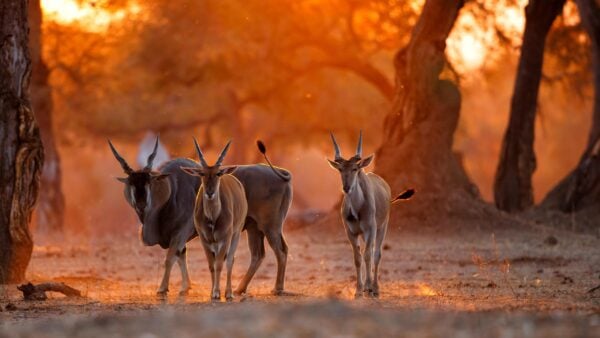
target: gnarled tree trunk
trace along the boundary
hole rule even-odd
[[[29,5],[30,39],[30,46],[32,66],[31,84],[30,89],[32,106],[38,123],[44,148],[44,165],[41,178],[41,188],[36,210],[37,226],[38,232],[53,234],[60,234],[63,230],[64,213],[65,203],[62,191],[60,158],[56,146],[54,138],[52,118],[53,105],[51,88],[48,83],[49,71],[42,57],[42,16],[40,0],[30,0]]]
[[[590,38],[592,50],[592,64],[594,75],[594,92],[593,119],[587,146],[576,168],[555,187],[546,197],[542,203],[544,207],[559,209],[565,212],[571,212],[581,210],[588,207],[598,208],[600,204],[600,2],[593,0],[576,0],[579,10],[582,23]]]
[[[396,93],[391,113],[387,116],[384,122],[385,135],[383,144],[377,153],[377,164],[376,171],[383,176],[395,192],[411,186],[417,188],[417,195],[410,203],[410,209],[402,212],[425,217],[432,215],[446,215],[460,209],[453,207],[455,201],[466,199],[477,200],[478,192],[467,176],[452,150],[453,136],[458,124],[461,100],[459,89],[452,81],[440,79],[440,75],[446,64],[445,50],[447,38],[463,5],[463,0],[427,0],[421,15],[413,31],[409,44],[397,54],[395,59],[396,79]]]
[[[0,150],[2,154],[0,164],[0,284],[16,282],[22,280],[31,255],[33,243],[29,229],[30,218],[38,193],[40,172],[43,161],[43,150],[37,125],[29,102],[28,91],[30,75],[30,63],[28,45],[27,0],[2,0],[0,4]]]
[[[535,119],[539,88],[542,72],[545,42],[549,30],[556,17],[561,13],[565,0],[530,0],[525,10],[526,21],[516,81],[512,97],[509,124],[505,134],[494,184],[494,196],[496,205],[499,209],[511,212],[523,210],[533,205],[532,175],[536,168],[536,160],[533,147],[534,141]]]

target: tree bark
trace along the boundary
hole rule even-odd
[[[42,57],[42,16],[40,0],[30,0],[29,5],[30,39],[29,44],[31,53],[32,69],[30,92],[32,105],[39,127],[44,149],[44,165],[41,178],[41,188],[36,211],[37,231],[50,234],[60,234],[63,230],[64,213],[65,203],[61,183],[61,172],[60,159],[54,138],[52,118],[53,103],[52,96],[52,90],[48,83],[49,70]]]
[[[459,89],[453,82],[439,78],[447,62],[445,55],[446,40],[464,3],[459,0],[428,0],[414,29],[408,45],[397,54],[395,59],[396,81],[396,92],[391,113],[384,120],[384,141],[377,153],[377,164],[376,171],[385,178],[395,193],[407,187],[416,187],[417,195],[410,203],[410,210],[403,210],[403,213],[414,213],[426,217],[433,214],[444,215],[461,210],[452,206],[457,194],[468,199],[478,199],[478,191],[468,178],[452,149],[453,136],[458,124],[461,100]]]
[[[504,137],[494,184],[494,192],[495,204],[499,209],[511,212],[523,210],[533,205],[533,191],[531,179],[536,167],[536,160],[533,146],[534,142],[535,123],[539,86],[541,78],[546,37],[552,24],[557,16],[561,13],[565,0],[530,0],[525,10],[526,21],[517,74],[511,105],[509,124]]]
[[[27,0],[3,0],[0,4],[0,149],[2,156],[0,163],[0,284],[17,282],[23,279],[31,255],[33,243],[29,228],[31,214],[38,194],[40,173],[43,162],[43,150],[37,125],[29,102],[28,91],[30,76],[30,60],[28,44]]]
[[[593,0],[576,0],[582,23],[589,36],[592,50],[592,60],[594,88],[594,99],[592,124],[588,140],[588,144],[576,168],[567,175],[555,188],[551,190],[542,202],[543,207],[558,209],[565,212],[574,212],[590,207],[597,207],[600,201],[600,2]]]

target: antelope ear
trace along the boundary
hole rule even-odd
[[[157,180],[157,181],[162,180],[170,176],[170,174],[166,173],[168,174],[161,174],[151,175],[152,179]]]
[[[329,163],[330,167],[332,167],[334,169],[339,170],[340,168],[338,163],[334,161],[328,160],[330,159],[327,159]]]
[[[374,157],[374,154],[372,154],[367,157],[360,160],[358,163],[359,168],[363,168],[369,166],[371,163]]]
[[[225,166],[221,167],[220,172],[224,174],[230,174],[234,172],[237,168],[237,166],[233,165],[229,166]]]
[[[116,179],[120,182],[126,184],[128,183],[128,178],[117,177]]]
[[[180,167],[180,169],[189,175],[194,176],[201,176],[199,172],[199,168],[189,167]]]

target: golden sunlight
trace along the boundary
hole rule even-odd
[[[520,0],[515,4],[511,4],[497,5],[494,9],[496,16],[495,23],[486,25],[476,19],[474,15],[468,12],[460,16],[457,21],[456,25],[448,39],[448,56],[459,72],[463,73],[472,70],[482,67],[489,59],[492,59],[494,46],[497,46],[499,42],[495,32],[496,29],[500,29],[505,37],[509,39],[512,44],[519,45],[524,27],[524,16],[523,9],[526,4],[524,0]]]
[[[118,22],[129,16],[138,14],[142,11],[140,5],[135,2],[130,2],[127,7],[116,10],[108,10],[105,2],[80,2],[76,0],[41,0],[41,4],[45,20],[53,21],[59,24],[66,25],[77,24],[83,29],[90,32],[101,32],[106,31],[113,22]]]
[[[436,291],[427,285],[425,284],[418,284],[417,286],[419,290],[419,295],[424,296],[437,296],[438,294]]]
[[[449,54],[452,59],[458,59],[460,67],[464,70],[469,70],[476,69],[482,66],[487,55],[487,47],[482,38],[477,36],[476,34],[466,32],[447,42],[449,46]]]
[[[490,36],[483,27],[481,27],[474,16],[470,12],[460,16],[457,21],[456,25],[448,39],[448,48],[447,50],[448,56],[460,73],[479,68],[483,65],[487,55],[487,50],[492,43],[489,38]]]

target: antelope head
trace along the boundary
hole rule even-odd
[[[372,162],[374,155],[372,154],[362,159],[362,131],[360,131],[356,153],[354,156],[346,160],[341,155],[341,151],[333,133],[330,133],[334,148],[335,156],[333,161],[328,159],[328,161],[331,167],[339,171],[341,176],[343,191],[346,195],[352,192],[356,185],[358,174],[364,168],[368,166]]]
[[[213,166],[208,165],[198,143],[194,137],[194,142],[201,166],[200,168],[188,167],[181,167],[181,169],[189,175],[201,177],[204,198],[210,201],[218,199],[218,195],[220,182],[220,179],[223,175],[232,173],[238,166],[222,166],[222,163],[227,153],[231,143],[231,140],[227,143],[221,152],[216,162]]]
[[[164,183],[169,174],[164,174],[152,170],[153,161],[156,155],[159,142],[158,136],[153,151],[148,157],[146,165],[143,169],[133,170],[122,156],[118,152],[110,140],[108,142],[113,154],[121,166],[127,177],[118,177],[117,180],[125,184],[124,192],[126,200],[130,203],[135,210],[142,225],[151,208],[162,206],[168,199],[170,195],[170,191],[168,191],[168,186],[165,194],[152,194],[153,188],[157,183]],[[159,189],[163,191],[166,189]]]

